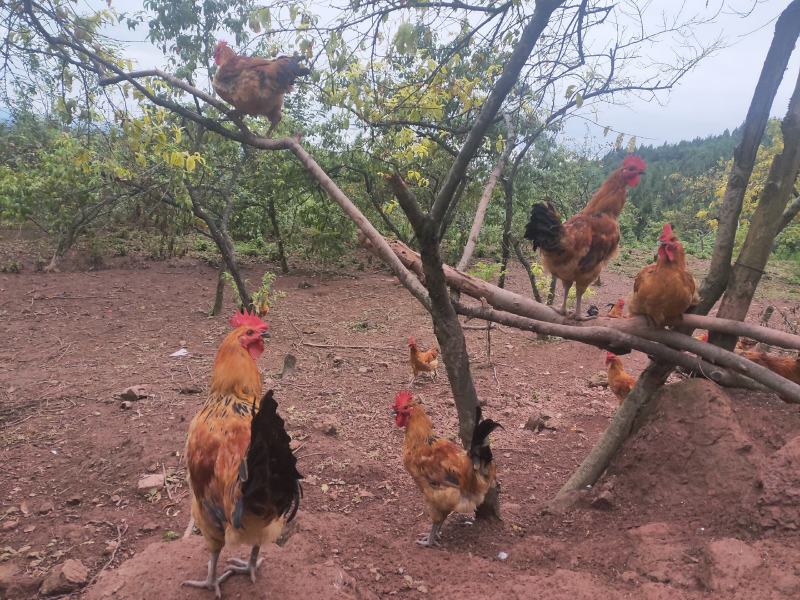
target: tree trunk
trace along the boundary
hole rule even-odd
[[[513,181],[504,178],[503,183],[505,199],[505,217],[501,243],[501,272],[498,281],[498,287],[504,288],[507,275],[507,271],[510,258],[512,241],[511,236],[511,230],[513,223]]]
[[[800,212],[800,196],[798,196],[788,205],[780,219],[779,227],[779,231],[783,231],[794,219]]]
[[[598,480],[629,435],[634,421],[641,408],[649,402],[655,392],[660,389],[673,369],[673,366],[665,363],[651,362],[639,378],[635,386],[617,409],[609,425],[599,440],[584,460],[558,492],[551,504],[558,506],[564,503],[571,503],[571,498],[576,492],[594,484]]]
[[[209,230],[209,233],[217,246],[221,254],[226,268],[233,279],[243,307],[247,309],[252,309],[252,301],[238,266],[233,245],[227,230],[220,227],[208,213],[198,200],[192,188],[187,187],[192,205],[193,213],[199,218],[205,222]]]
[[[267,208],[268,214],[278,250],[281,272],[285,275],[289,273],[289,269],[284,247],[284,244],[279,226],[273,198],[270,196],[267,201]]]
[[[540,303],[542,302],[541,296],[538,288],[535,274],[533,272],[531,263],[523,253],[519,240],[514,240],[513,245],[517,258],[522,265],[524,267],[529,278],[533,296],[536,301]]]
[[[794,187],[794,183],[800,170],[800,73],[787,112],[781,124],[784,143],[783,151],[773,159],[765,186],[761,192],[758,204],[751,219],[747,236],[736,262],[733,267],[729,282],[717,314],[717,317],[741,320],[745,318],[771,252],[775,238],[780,231],[781,218]],[[733,348],[737,337],[712,334],[710,341],[729,350]]]
[[[208,316],[218,316],[221,312],[224,299],[225,277],[224,278],[225,270],[225,266],[220,266],[215,294],[215,298],[213,306]]]
[[[734,161],[718,217],[719,224],[709,272],[700,289],[701,302],[694,311],[700,314],[707,314],[725,290],[730,274],[734,243],[745,192],[750,178],[772,105],[800,31],[800,0],[793,0],[777,20],[773,39],[767,55],[744,123],[742,140],[734,152]]]
[[[490,174],[479,201],[474,218],[470,233],[461,258],[457,264],[456,269],[462,271],[466,269],[472,257],[485,217],[487,209],[497,182],[504,168],[513,147],[511,142],[514,135],[514,129],[508,116],[504,114],[507,129],[506,136],[506,144],[503,152],[498,159]]]

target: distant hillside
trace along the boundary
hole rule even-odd
[[[679,209],[682,203],[680,187],[670,183],[670,176],[677,174],[687,177],[696,177],[710,170],[722,160],[727,160],[732,157],[734,149],[740,138],[740,129],[732,131],[727,130],[719,135],[657,146],[644,146],[637,148],[636,153],[645,159],[648,165],[646,174],[642,179],[640,185],[630,193],[629,200],[636,208],[636,222],[632,224],[636,237],[640,238],[651,219],[657,219],[664,210]],[[624,149],[607,154],[602,161],[606,173],[619,164],[626,154]]]

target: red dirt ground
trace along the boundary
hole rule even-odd
[[[636,598],[800,598],[799,492],[800,410],[766,394],[722,394],[706,382],[681,383],[655,401],[599,488],[610,490],[610,510],[583,507],[562,516],[539,514],[539,505],[553,495],[596,441],[617,405],[611,391],[587,385],[590,377],[603,369],[604,352],[574,342],[536,340],[533,335],[501,327],[492,333],[492,366],[487,364],[484,331],[467,331],[474,373],[485,414],[505,424],[492,438],[502,486],[503,523],[472,523],[464,516],[452,516],[444,526],[442,549],[421,549],[413,541],[429,527],[419,495],[400,463],[401,434],[388,413],[394,393],[409,384],[405,338],[412,333],[425,347],[434,341],[428,316],[389,274],[373,266],[351,273],[296,273],[276,280],[284,294],[269,315],[272,336],[260,363],[294,441],[306,490],[295,528],[284,548],[268,548],[255,587],[244,577],[223,584],[225,598],[380,598]],[[91,272],[0,274],[0,463],[0,598],[34,598],[44,574],[68,558],[81,560],[95,582],[72,596],[92,598],[212,598],[207,592],[177,587],[182,579],[203,577],[207,558],[200,537],[179,540],[187,524],[189,503],[181,458],[187,424],[203,400],[216,347],[228,328],[225,317],[207,318],[217,271],[189,260],[141,263]],[[438,380],[415,385],[440,434],[455,434],[458,427],[444,370]],[[591,302],[602,305],[628,293],[631,279],[609,272]],[[150,395],[124,410],[116,395],[130,385],[145,385]],[[534,434],[523,427],[529,416],[549,413],[558,429]],[[140,476],[166,472],[168,485],[147,494],[136,490]],[[288,352],[297,356],[297,373],[285,379],[275,379]],[[509,287],[527,294],[525,274],[512,269]],[[636,374],[647,361],[642,354],[624,357],[626,368]],[[183,346],[190,356],[173,359],[170,354]],[[255,282],[264,268],[247,272]]]

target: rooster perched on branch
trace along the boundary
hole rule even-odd
[[[451,512],[473,512],[482,504],[488,491],[497,485],[496,470],[489,444],[488,434],[501,425],[490,419],[482,419],[480,405],[476,409],[475,427],[469,452],[449,440],[435,437],[431,422],[423,408],[408,391],[397,392],[393,408],[396,425],[406,429],[403,450],[403,464],[423,494],[433,524],[428,536],[418,541],[420,545],[429,546],[438,544],[437,539],[444,521]]]
[[[182,582],[186,585],[210,589],[221,599],[220,583],[236,572],[248,574],[254,583],[260,545],[274,542],[281,534],[285,524],[293,519],[299,506],[301,491],[295,458],[289,446],[290,442],[271,390],[262,398],[261,378],[255,360],[263,353],[267,326],[255,313],[236,313],[231,320],[233,330],[222,342],[216,356],[208,399],[190,424],[185,451],[192,497],[192,516],[203,535],[211,555],[206,580]],[[217,578],[216,569],[220,551],[225,544],[246,544],[253,547],[248,561],[231,558],[231,565]]]
[[[540,248],[544,267],[561,281],[564,289],[564,296],[561,312],[566,315],[568,293],[574,283],[576,287],[576,298],[575,317],[580,318],[582,296],[590,284],[596,280],[605,265],[616,253],[620,237],[618,218],[626,202],[627,188],[638,185],[641,175],[645,172],[646,164],[640,157],[631,155],[625,158],[621,167],[617,168],[594,194],[585,208],[562,224],[559,216],[550,203],[533,205],[530,218],[523,237],[533,242],[533,249]]]
[[[219,41],[214,51],[214,61],[218,66],[212,84],[217,94],[235,108],[237,113],[257,116],[262,115],[267,117],[271,124],[268,136],[281,120],[284,95],[292,90],[296,79],[309,74],[311,70],[299,64],[300,57],[279,56],[273,59],[239,56],[223,41]]]

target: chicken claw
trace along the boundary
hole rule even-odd
[[[431,530],[429,534],[417,540],[418,545],[426,547],[441,546],[440,542],[438,541],[441,536],[441,531],[442,523],[433,523]]]
[[[223,576],[226,578],[231,575],[236,574],[249,574],[251,582],[255,584],[256,578],[256,571],[264,559],[258,557],[260,546],[253,546],[249,560],[245,560],[237,558],[232,558],[228,560],[228,566]]]
[[[222,597],[220,585],[231,574],[227,572],[220,577],[216,577],[216,569],[219,553],[214,553],[211,557],[208,564],[208,577],[204,580],[187,580],[182,582],[181,586],[193,587],[197,588],[206,589],[214,592],[216,600],[221,600]]]

